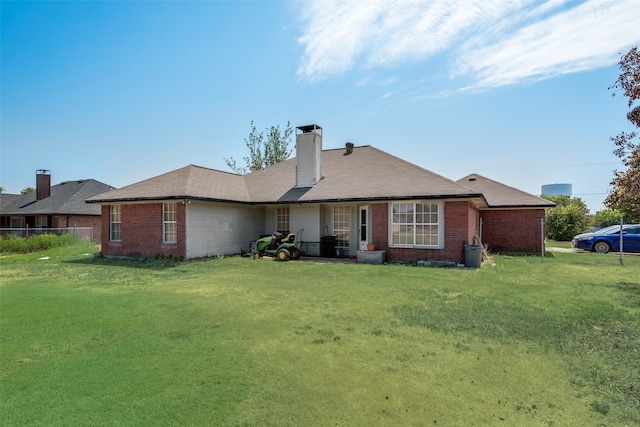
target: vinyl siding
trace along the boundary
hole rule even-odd
[[[250,242],[258,238],[265,228],[264,220],[265,216],[263,208],[221,204],[212,204],[192,202],[188,204],[186,213],[187,219],[187,258],[191,258],[220,255],[235,254],[250,250]]]
[[[299,230],[304,229],[302,236],[302,240],[316,242],[320,241],[320,205],[305,205],[300,207],[291,206],[291,232],[297,234]]]
[[[265,210],[264,228],[263,226],[262,234],[269,235],[273,234],[276,230],[276,207],[267,207]],[[260,236],[255,236],[254,240],[258,238]]]
[[[296,233],[296,238],[301,240],[301,242],[316,242],[303,245],[303,249],[307,255],[316,256],[320,256],[320,205],[314,203],[313,205],[291,206],[291,223],[292,233]],[[303,233],[299,234],[300,229],[303,229]]]

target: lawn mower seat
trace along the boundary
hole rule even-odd
[[[272,234],[271,238],[271,242],[269,245],[269,249],[271,250],[275,250],[278,246],[278,245],[282,243],[283,236],[280,232],[276,232]]]

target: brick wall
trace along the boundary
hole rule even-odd
[[[388,232],[389,208],[387,203],[374,203],[371,208],[372,210],[372,222],[371,226],[372,242],[378,250],[388,250]]]
[[[386,251],[387,261],[413,261],[421,259],[444,260],[462,263],[465,244],[473,243],[473,237],[479,234],[479,218],[483,223],[483,243],[488,245],[491,250],[498,252],[537,252],[541,250],[540,219],[544,217],[544,209],[510,210],[486,210],[478,211],[471,203],[464,201],[446,201],[444,205],[444,249],[398,248],[389,248],[389,208],[387,203],[372,203],[372,242],[378,249]],[[177,244],[162,244],[162,203],[130,204],[122,205],[122,242],[113,242],[109,241],[109,205],[102,206],[101,224],[97,227],[101,230],[102,253],[108,256],[153,257],[157,255],[168,256],[186,256],[186,215],[185,205],[177,202]]]
[[[473,237],[478,235],[479,212],[472,204],[466,201],[452,201],[444,203],[444,222],[445,226],[444,237],[444,249],[403,248],[389,248],[389,208],[387,203],[377,203],[372,205],[372,240],[378,250],[386,250],[386,259],[390,261],[414,261],[422,259],[426,259],[463,262],[464,245],[473,242]]]
[[[156,255],[177,257],[181,256],[186,257],[186,250],[185,205],[180,202],[176,203],[177,211],[177,243],[162,243],[162,203],[128,204],[121,206],[121,242],[110,241],[110,205],[103,205],[101,218],[102,232],[102,254],[106,256],[119,256],[149,258],[155,257]]]
[[[99,243],[101,236],[101,217],[96,215],[54,215],[52,221],[52,227],[55,228],[80,227],[89,227],[93,229],[93,240]]]
[[[482,237],[483,243],[489,246],[489,249],[495,252],[538,252],[542,250],[541,223],[541,219],[544,218],[545,213],[544,209],[514,209],[510,210],[506,209],[482,210],[480,216],[482,220]]]

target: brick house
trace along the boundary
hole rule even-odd
[[[51,186],[51,176],[48,170],[38,170],[36,174],[36,191],[25,195],[5,194],[0,194],[0,228],[5,233],[19,234],[26,235],[25,229],[35,232],[50,231],[54,229],[75,228],[91,228],[93,239],[97,241],[100,235],[101,219],[101,207],[86,202],[87,198],[115,189],[113,187],[92,179],[87,179],[72,181],[67,181]]]
[[[368,244],[385,251],[387,260],[437,259],[461,262],[466,245],[482,232],[483,242],[502,251],[540,251],[542,246],[540,228],[545,209],[555,206],[551,202],[477,175],[466,177],[456,182],[370,146],[355,146],[349,142],[344,149],[322,150],[322,129],[315,124],[296,128],[296,157],[245,175],[238,175],[192,165],[90,198],[88,202],[102,205],[102,253],[107,256],[151,257],[158,255],[191,258],[223,254],[236,254],[250,249],[250,242],[263,235],[277,231],[295,233],[306,255],[355,256],[356,252]]]

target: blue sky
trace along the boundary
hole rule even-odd
[[[593,212],[601,209],[614,169],[622,167],[609,138],[629,129],[626,99],[607,90],[617,79],[619,56],[640,43],[640,1],[402,1],[332,2],[323,0],[294,2],[135,1],[1,2],[1,118],[0,185],[10,194],[35,185],[35,170],[51,169],[52,182],[93,178],[117,188],[191,164],[229,171],[223,158],[242,159],[252,119],[259,129],[291,122],[293,127],[315,123],[324,128],[323,148],[341,148],[348,140],[358,145],[371,145],[454,180],[474,172],[537,195],[542,184],[572,183],[574,195],[582,198]]]

